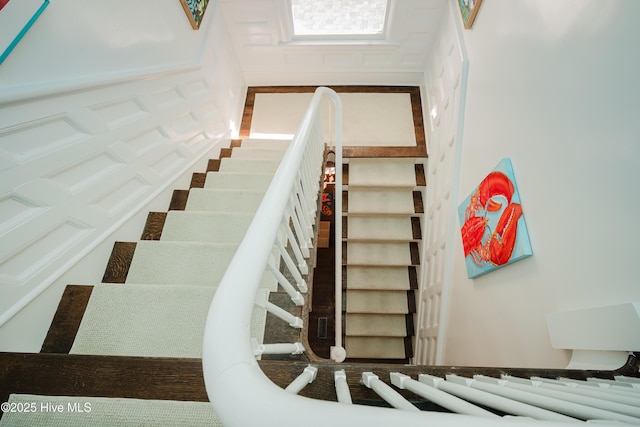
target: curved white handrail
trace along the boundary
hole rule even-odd
[[[426,422],[449,426],[495,426],[498,422],[517,426],[540,425],[532,420],[498,420],[462,415],[427,412],[412,412],[358,405],[348,405],[305,398],[287,392],[273,383],[262,371],[254,356],[250,336],[250,323],[257,291],[264,272],[299,169],[303,158],[307,138],[321,109],[321,99],[325,94],[337,103],[336,174],[341,173],[341,136],[340,101],[336,93],[329,88],[318,88],[310,106],[244,238],[220,283],[210,307],[205,329],[203,352],[204,379],[208,395],[216,414],[225,427],[270,426],[290,426],[303,424],[307,427],[346,426],[424,426]],[[336,188],[336,201],[341,200],[341,192]],[[546,422],[546,426],[563,425],[558,423]],[[337,240],[336,249],[342,247]]]

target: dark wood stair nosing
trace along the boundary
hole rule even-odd
[[[102,281],[104,283],[116,283],[120,284],[125,283],[133,257],[137,243],[135,242],[125,242],[115,241],[114,245],[103,276]]]
[[[71,349],[88,303],[93,290],[93,286],[85,285],[67,285],[62,295],[55,314],[41,348],[41,352],[46,353],[68,353]]]

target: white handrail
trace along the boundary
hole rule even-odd
[[[499,424],[523,426],[538,425],[534,420],[492,420],[484,417],[428,412],[411,412],[360,405],[348,405],[306,398],[289,393],[277,386],[264,374],[255,358],[250,333],[251,318],[257,292],[274,244],[306,151],[315,149],[306,145],[309,135],[318,130],[316,119],[320,113],[322,96],[329,96],[336,104],[336,215],[341,215],[341,135],[340,100],[335,92],[327,88],[318,88],[298,130],[245,236],[221,281],[211,304],[205,328],[203,351],[203,374],[208,395],[217,416],[225,427],[268,426],[296,426],[302,424],[308,427],[345,426],[352,427],[356,425],[379,426],[401,425],[406,426],[424,426],[426,422],[448,426],[492,427]],[[341,251],[341,221],[337,217],[336,222],[336,253]],[[341,342],[341,318],[337,314],[336,319],[336,346]],[[341,280],[336,282],[336,304],[341,300]],[[548,421],[545,426],[563,425]]]

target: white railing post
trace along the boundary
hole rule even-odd
[[[344,370],[334,371],[334,380],[338,402],[345,404],[352,404],[352,400],[349,388],[347,382],[346,378],[346,374]]]
[[[383,399],[392,406],[397,409],[412,411],[419,411],[419,409],[406,400],[403,396],[379,379],[379,377],[371,372],[362,372],[362,384],[371,389],[379,395]]]
[[[285,392],[286,391],[293,394],[297,394],[309,384],[313,382],[317,375],[317,368],[312,366],[307,366],[300,375],[285,388]]]
[[[425,382],[419,382],[410,378],[409,376],[398,373],[390,373],[390,379],[393,385],[401,389],[405,389],[432,402],[452,411],[457,413],[464,414],[487,417],[498,417],[494,413],[490,412],[457,397],[437,389],[436,387]]]
[[[335,139],[335,172],[334,195],[334,221],[335,263],[335,287],[334,291],[335,297],[335,345],[331,347],[330,352],[331,359],[337,362],[343,362],[346,358],[347,354],[343,345],[342,334],[342,225],[342,165],[343,161],[342,130],[342,106],[340,102],[335,102],[336,118],[335,128],[336,132]]]

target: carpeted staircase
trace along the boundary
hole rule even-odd
[[[201,358],[204,327],[209,307],[217,286],[243,237],[288,146],[289,141],[249,140],[233,142],[232,149],[223,149],[223,154],[201,184],[192,184],[185,201],[172,200],[172,209],[163,214],[151,213],[141,241],[127,244],[116,243],[102,283],[91,286],[68,286],[43,347],[43,352],[61,351],[74,355],[119,356],[124,361],[131,357],[196,359]],[[24,402],[36,403],[38,415],[24,418],[7,412],[0,421],[0,425],[129,425],[132,421],[136,425],[218,425],[209,403],[83,397],[81,407],[75,408],[78,398],[51,397],[14,394],[10,397],[17,407],[24,407]],[[251,336],[261,345],[264,340],[267,315],[266,309],[255,306],[251,327]],[[269,300],[271,292],[279,300],[277,279],[266,271],[260,288],[265,300]],[[73,410],[77,413],[92,409],[97,417],[62,417]],[[53,405],[51,411],[40,410],[49,404]],[[55,411],[61,404],[64,411]],[[186,194],[177,191],[178,198]],[[79,318],[73,326],[73,316]]]
[[[348,359],[356,359],[408,361],[412,355],[413,316],[415,312],[415,298],[413,290],[417,288],[417,267],[420,263],[418,242],[421,238],[420,215],[423,211],[420,187],[425,185],[423,165],[412,158],[352,158],[345,168],[344,179],[345,187],[343,213],[343,263],[346,267],[346,295],[345,346]]]

